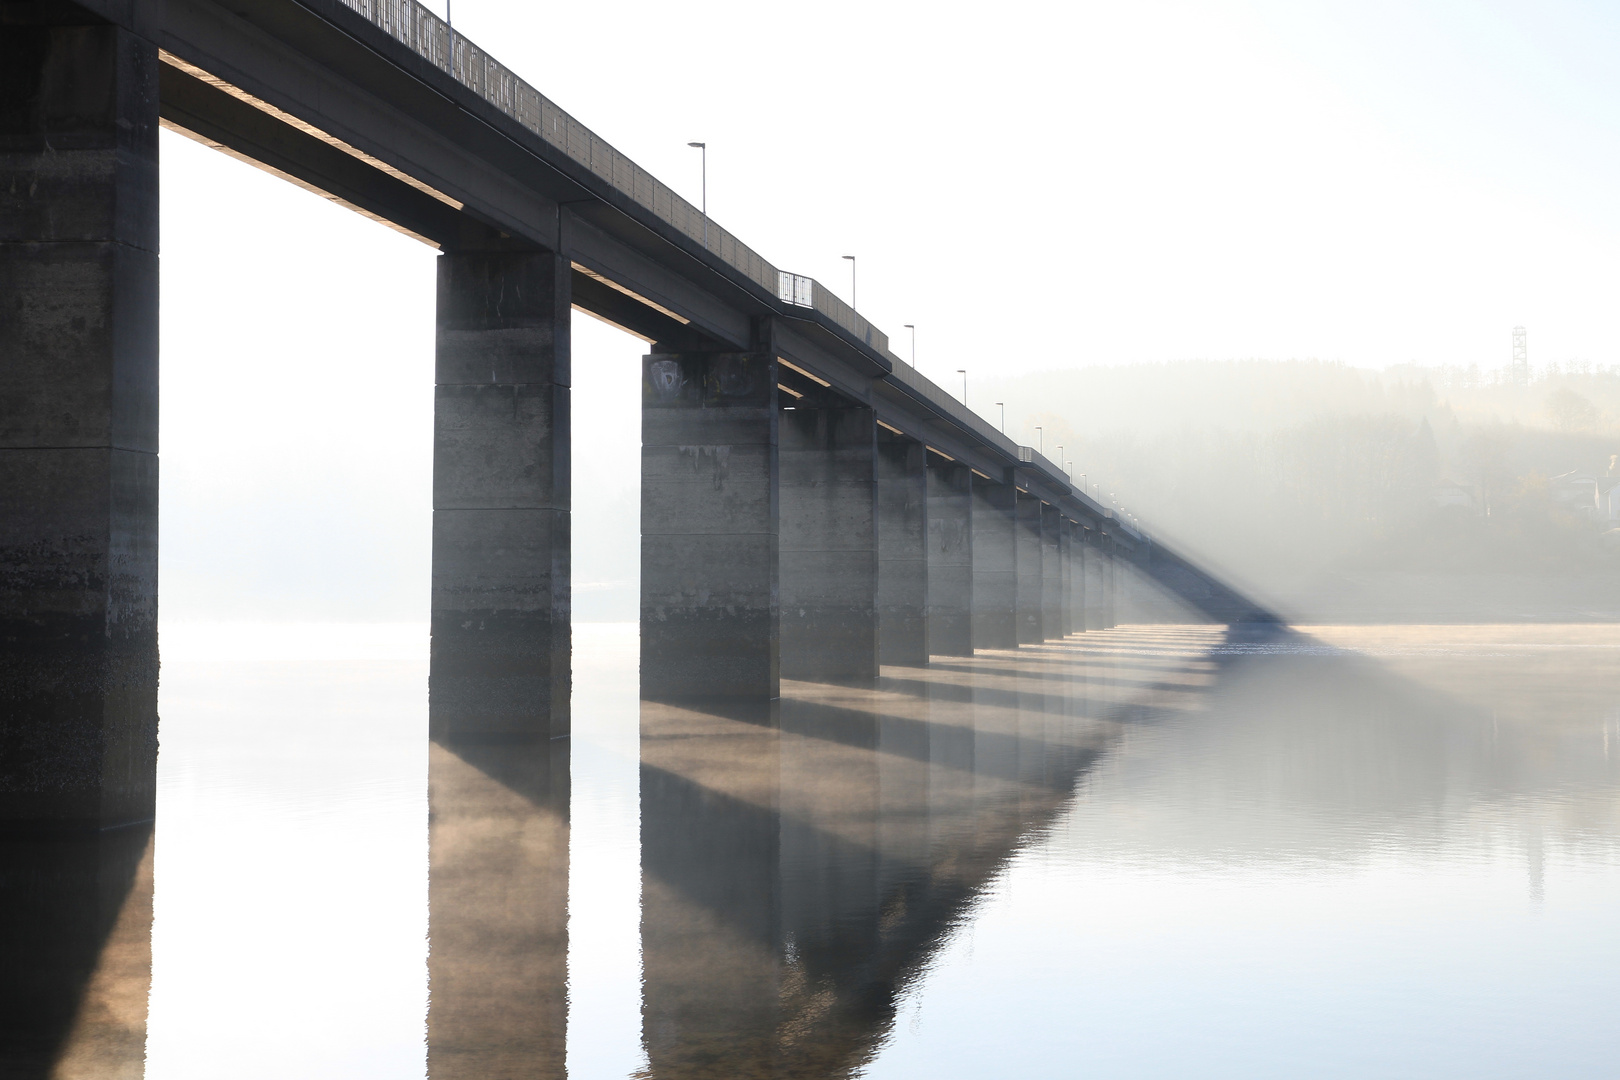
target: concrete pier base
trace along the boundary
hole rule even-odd
[[[880,428],[877,445],[878,493],[878,604],[880,665],[925,666],[929,658],[927,572],[928,494],[924,445]]]
[[[1060,516],[1058,524],[1058,548],[1060,573],[1059,606],[1059,636],[1066,637],[1074,632],[1073,612],[1071,606],[1071,598],[1073,586],[1072,539],[1072,522]]]
[[[1041,506],[1041,550],[1042,570],[1041,603],[1043,640],[1061,638],[1064,633],[1062,626],[1063,588],[1061,550],[1061,513],[1058,508],[1049,504]]]
[[[545,251],[496,249],[444,253],[438,260],[430,725],[434,737],[446,742],[529,741],[569,734],[570,672],[569,366],[570,268],[567,259]]]
[[[776,360],[770,353],[657,353],[644,357],[642,399],[641,679],[643,696],[653,699],[715,697],[772,699],[779,688],[778,424]]]
[[[876,426],[873,410],[863,407],[803,407],[782,410],[780,421],[780,544],[781,672],[784,677],[807,679],[867,679],[878,674],[878,568]]]
[[[1017,600],[1018,596],[1016,490],[1012,485],[982,481],[974,485],[973,534],[973,646],[983,649],[1007,649],[1017,647]]]
[[[972,471],[965,467],[939,459],[931,462],[928,471],[929,544],[928,549],[929,628],[930,648],[934,654],[948,656],[973,656],[972,616],[974,575]]]
[[[1021,492],[1016,497],[1017,533],[1017,640],[1019,644],[1038,643],[1044,640],[1042,580],[1043,574],[1042,501],[1037,497]]]
[[[100,828],[147,820],[153,816],[157,743],[158,393],[158,59],[156,46],[69,4],[10,4],[3,15],[0,87],[0,828]]]

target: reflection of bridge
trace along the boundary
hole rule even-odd
[[[1059,467],[1011,441],[891,354],[884,335],[815,282],[773,267],[411,0],[88,0],[7,8],[0,192],[4,473],[0,483],[0,680],[10,701],[0,818],[113,823],[149,818],[156,742],[157,300],[157,130],[161,122],[439,247],[432,684],[435,729],[443,738],[542,738],[567,734],[569,691],[569,312],[577,307],[649,340],[643,395],[643,678],[649,693],[773,698],[780,677],[871,677],[880,663],[915,664],[1111,624],[1116,561],[1147,569],[1222,621],[1265,615],[1074,489]]]

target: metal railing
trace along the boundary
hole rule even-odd
[[[813,279],[806,290],[794,289],[792,298],[782,295],[783,277],[801,279],[801,275],[786,275],[660,181],[563,110],[415,0],[339,0],[343,4],[379,28],[643,208],[782,301],[817,311],[867,346],[886,354],[888,337]]]

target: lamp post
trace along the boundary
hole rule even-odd
[[[695,141],[687,143],[689,147],[700,149],[701,159],[701,207],[703,218],[703,241],[706,252],[709,248],[707,237],[708,219],[706,204],[706,142],[699,142]]]
[[[965,369],[956,369],[958,374],[962,375],[963,391],[962,400],[965,407],[967,404],[967,373]]]
[[[911,331],[911,365],[915,370],[916,364],[916,329],[914,324],[903,324],[905,328]]]
[[[843,255],[843,259],[850,261],[851,265],[851,306],[852,310],[858,311],[857,288],[856,261],[856,256],[852,255]]]
[[[994,402],[1000,409],[1000,429],[1003,434],[1005,433],[1005,406],[1004,402]]]
[[[1043,430],[1042,426],[1036,426],[1035,430],[1037,431],[1037,452],[1044,454],[1043,441]]]

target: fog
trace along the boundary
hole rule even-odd
[[[727,4],[625,7],[608,49],[593,11],[470,0],[455,8],[456,27],[693,201],[700,199],[696,138],[709,142],[707,203],[716,219],[781,267],[814,275],[848,298],[848,253],[859,256],[859,306],[909,359],[915,323],[917,366],[954,393],[966,368],[969,404],[1025,441],[1056,449],[1153,528],[1300,616],[1345,613],[1352,592],[1376,609],[1410,591],[1355,575],[1436,572],[1457,597],[1487,597],[1455,571],[1526,579],[1485,604],[1492,611],[1573,611],[1590,575],[1614,577],[1593,523],[1571,523],[1546,481],[1571,471],[1605,478],[1613,452],[1620,331],[1606,313],[1620,283],[1612,184],[1620,98],[1610,57],[1620,26],[1613,11],[1593,4],[1024,4],[992,21],[895,5],[768,9]],[[433,250],[168,132],[163,135],[163,609],[166,620],[424,619],[429,569]],[[574,606],[577,619],[633,619],[636,608],[636,340],[577,313],[574,322]],[[1535,382],[1515,389],[1497,379],[1514,325],[1529,325]],[[1478,514],[1430,514],[1440,480],[1471,490]],[[739,64],[772,41],[770,71],[739,83]]]

